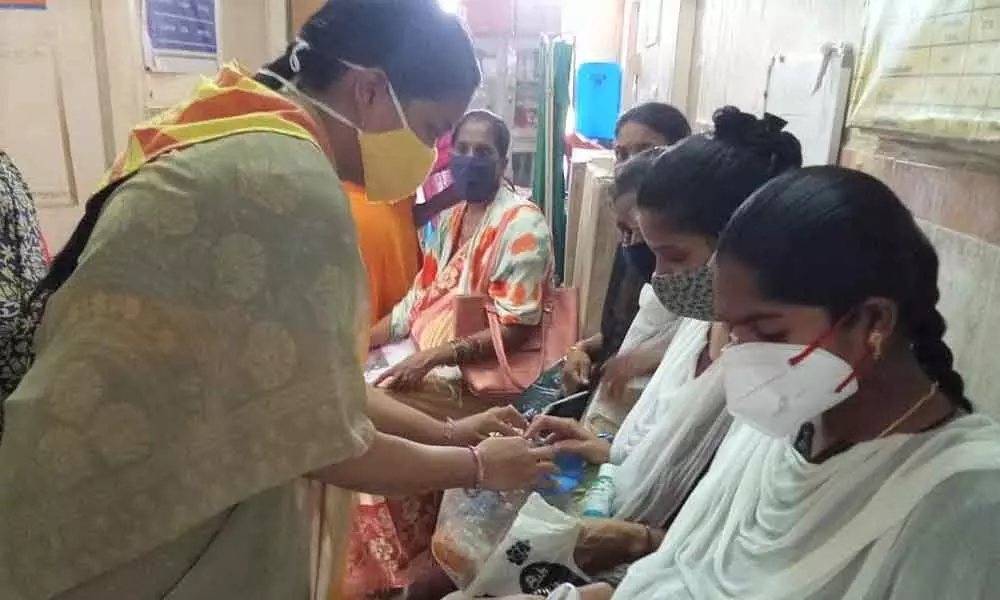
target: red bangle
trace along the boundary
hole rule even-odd
[[[485,471],[483,462],[478,448],[471,446],[468,447],[473,458],[475,471],[475,479],[473,487],[475,489],[480,489],[485,481]]]

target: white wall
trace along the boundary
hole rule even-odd
[[[121,150],[133,125],[147,116],[180,100],[190,91],[198,76],[146,72],[143,65],[140,22],[138,8],[139,0],[101,0],[103,4],[104,39],[107,46],[107,70],[111,94],[115,101],[113,120],[115,148]],[[247,68],[256,69],[284,50],[287,40],[287,10],[285,0],[219,0],[220,53],[223,61],[236,60]]]
[[[768,66],[775,53],[814,52],[825,42],[861,43],[863,0],[697,0],[697,14],[695,19],[694,58],[686,107],[688,117],[702,125],[710,123],[712,111],[721,106],[731,104],[750,112],[762,113]]]
[[[587,62],[617,62],[621,48],[622,23],[626,1],[622,0],[568,0],[563,3],[562,29],[565,34],[572,35],[575,39],[575,61],[578,65]]]
[[[0,145],[11,154],[26,177],[38,204],[44,232],[54,251],[61,247],[79,219],[83,204],[95,188],[106,166],[126,144],[129,130],[150,113],[184,98],[196,80],[196,76],[149,73],[143,68],[139,0],[49,0],[46,11],[0,10],[0,81],[7,83],[0,90]],[[236,59],[253,70],[283,50],[287,41],[287,0],[219,0],[220,50],[224,60]]]

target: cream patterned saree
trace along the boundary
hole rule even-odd
[[[374,431],[364,412],[365,390],[361,367],[368,318],[363,270],[347,204],[338,180],[325,156],[307,141],[273,133],[249,133],[204,143],[167,155],[145,167],[115,191],[72,278],[51,298],[36,341],[37,362],[7,402],[7,429],[0,450],[0,598],[7,600],[163,600],[303,600],[327,593],[318,565],[340,564],[316,557],[319,546],[335,552],[346,534],[347,493],[333,488],[309,497],[302,475],[365,453]],[[308,500],[326,503],[326,512],[308,513]]]

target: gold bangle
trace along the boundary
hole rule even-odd
[[[448,344],[452,352],[453,356],[452,365],[459,365],[461,357],[461,344],[460,340],[452,340],[448,342]]]

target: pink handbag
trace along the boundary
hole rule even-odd
[[[461,295],[454,298],[456,338],[468,337],[489,328],[496,353],[496,358],[465,365],[461,368],[465,384],[475,396],[486,399],[510,400],[528,389],[544,371],[560,361],[568,348],[578,340],[578,291],[574,288],[550,288],[544,294],[542,319],[526,343],[516,351],[508,352],[504,346],[500,318],[496,313],[492,299],[486,295]]]

